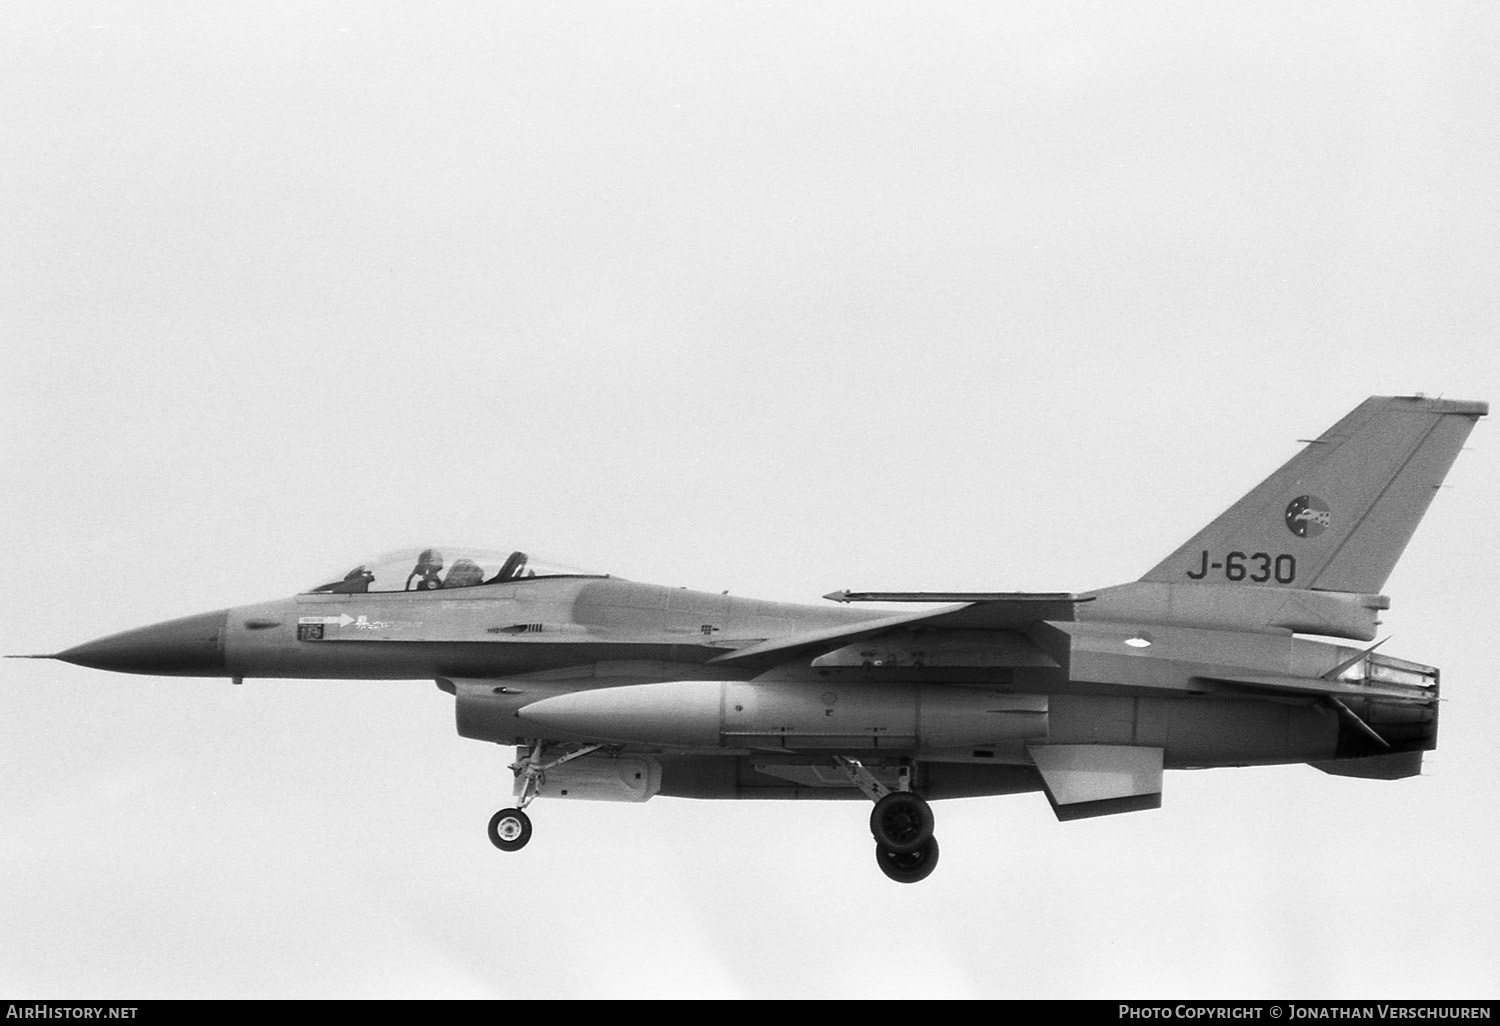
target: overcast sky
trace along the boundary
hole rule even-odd
[[[0,542],[12,574],[0,597],[0,651],[49,652],[135,625],[294,593],[373,553],[426,541],[521,549],[626,578],[810,603],[834,588],[1079,590],[1133,580],[1368,394],[1500,399],[1497,227],[1500,223],[1500,16],[1484,3],[171,3],[9,3],[0,6]],[[506,857],[487,842],[484,822],[510,798],[509,750],[456,737],[451,699],[428,682],[228,682],[128,677],[43,661],[0,663],[0,994],[15,997],[957,996],[1494,997],[1500,978],[1500,683],[1494,670],[1499,444],[1482,422],[1389,583],[1388,652],[1443,667],[1442,744],[1419,779],[1388,783],[1333,778],[1306,767],[1168,773],[1162,810],[1059,825],[1039,794],[937,804],[942,865],[920,886],[890,884],[874,866],[864,803],[535,803],[530,847]]]

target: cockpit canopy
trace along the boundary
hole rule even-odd
[[[596,577],[600,576],[549,561],[534,559],[519,550],[509,553],[460,547],[441,546],[398,550],[359,564],[341,576],[309,589],[306,593],[338,594],[442,590],[504,583],[524,579],[552,577]]]

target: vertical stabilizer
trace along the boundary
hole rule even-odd
[[[1372,397],[1357,407],[1141,579],[1155,582],[1247,585],[1374,594],[1380,592],[1478,418],[1489,412],[1485,402],[1407,397]]]

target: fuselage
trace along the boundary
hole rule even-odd
[[[583,574],[514,580],[449,590],[304,594],[128,631],[59,654],[68,662],[157,675],[324,679],[429,679],[456,695],[460,734],[499,743],[607,740],[631,748],[730,754],[777,749],[811,758],[833,750],[904,755],[927,761],[1027,765],[1033,744],[1161,746],[1168,768],[1331,760],[1359,741],[1327,704],[1291,696],[1281,702],[1213,689],[1203,680],[1252,672],[1316,676],[1360,650],[1296,637],[1287,629],[1248,631],[1214,623],[1212,602],[1180,622],[1152,588],[1108,589],[1088,597],[1076,622],[1035,624],[1027,631],[920,630],[853,644],[814,657],[759,664],[714,662],[754,644],[826,630],[849,631],[890,616],[890,611],[781,603]],[[541,699],[630,687],[632,717],[599,699],[572,702],[569,715],[529,716],[523,711]],[[733,694],[754,695],[759,720],[735,719]],[[641,684],[693,683],[642,691]],[[603,726],[609,716],[631,728]]]

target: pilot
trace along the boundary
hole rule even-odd
[[[449,588],[474,586],[481,583],[483,575],[483,569],[474,560],[467,558],[457,558],[449,571],[444,582],[444,587]]]
[[[408,577],[405,590],[413,590],[423,591],[440,589],[443,585],[439,575],[444,566],[444,562],[441,552],[435,549],[422,550],[412,573]],[[416,585],[413,589],[413,580],[416,580]]]

